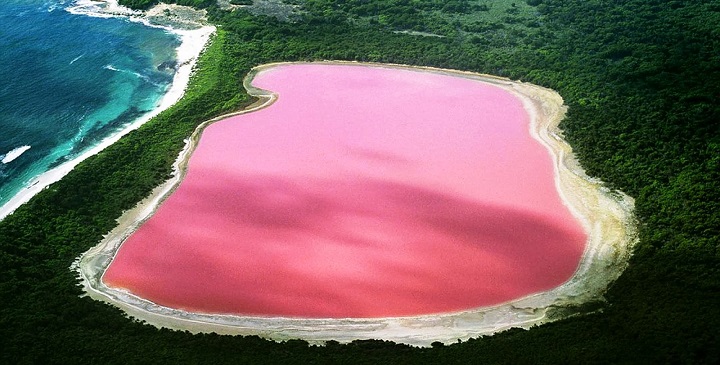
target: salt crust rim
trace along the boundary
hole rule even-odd
[[[157,188],[134,208],[124,213],[118,220],[119,225],[105,236],[99,244],[79,256],[70,268],[75,271],[87,296],[118,307],[131,317],[154,326],[186,331],[235,335],[254,335],[273,340],[301,339],[317,345],[332,340],[344,343],[359,339],[379,339],[419,346],[428,346],[435,341],[447,344],[484,335],[489,335],[514,327],[527,328],[571,315],[567,308],[602,299],[605,290],[625,269],[637,238],[633,199],[621,192],[608,190],[601,181],[588,177],[577,161],[558,126],[566,111],[562,98],[553,90],[496,76],[453,70],[403,65],[336,61],[275,63],[255,67],[242,82],[250,94],[260,99],[246,109],[209,120],[200,125],[186,143],[173,166],[173,176]],[[415,316],[377,318],[313,319],[194,313],[162,306],[122,290],[108,287],[102,281],[102,276],[123,242],[152,215],[162,201],[172,193],[186,173],[187,163],[205,128],[212,123],[236,115],[252,112],[270,105],[277,99],[276,94],[250,86],[252,79],[259,73],[276,67],[294,64],[350,65],[408,70],[462,77],[497,86],[518,97],[529,115],[532,137],[544,145],[552,157],[555,173],[555,184],[564,203],[581,223],[588,236],[586,247],[576,272],[567,282],[551,290],[534,294],[495,306],[478,308],[458,312]]]

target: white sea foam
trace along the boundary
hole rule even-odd
[[[74,2],[74,4],[66,9],[69,13],[95,17],[106,18],[121,17],[133,22],[138,22],[150,27],[161,28],[171,32],[175,32],[175,29],[162,25],[153,24],[143,17],[143,13],[118,4],[117,0],[104,0],[100,1],[88,0],[78,0]]]
[[[104,1],[82,0],[76,0],[72,6],[66,8],[67,11],[73,14],[77,14],[96,17],[107,18],[122,16],[137,16],[141,15],[141,12],[133,10],[129,8],[121,6],[115,1]]]
[[[106,65],[102,68],[109,70],[117,72],[125,73],[133,75],[149,83],[157,86],[158,84],[157,83],[152,81],[148,76],[141,74],[137,72],[123,69],[119,69],[115,67],[112,65]]]
[[[71,65],[83,57],[86,54],[83,54],[73,59],[69,64]]]
[[[30,149],[32,147],[28,145],[24,145],[24,146],[19,147],[12,150],[5,154],[1,161],[3,164],[7,164],[15,160],[16,159],[26,151]]]

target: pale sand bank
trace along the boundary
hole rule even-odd
[[[36,177],[21,191],[14,196],[4,205],[0,206],[0,220],[13,212],[19,207],[48,186],[58,181],[84,160],[98,153],[107,147],[118,141],[121,137],[138,128],[146,122],[171,106],[181,99],[187,86],[198,57],[215,31],[215,26],[201,26],[194,29],[185,29],[181,30],[163,26],[158,26],[176,34],[180,37],[181,43],[176,50],[177,68],[170,87],[155,109],[136,120],[114,135],[108,137],[92,148],[72,160],[66,162]],[[157,26],[149,23],[143,14],[117,5],[117,1],[113,0],[104,2],[92,1],[79,2],[76,7],[67,10],[73,13],[101,17],[109,17],[122,16],[152,26]]]
[[[189,313],[156,305],[126,292],[109,288],[100,279],[122,242],[152,214],[162,200],[169,195],[181,180],[189,158],[205,126],[224,117],[204,123],[192,136],[174,166],[175,174],[172,179],[155,189],[151,195],[121,217],[118,226],[98,245],[82,255],[72,267],[79,271],[84,288],[90,297],[118,306],[131,316],[157,326],[196,332],[215,332],[223,334],[257,335],[277,340],[301,338],[315,343],[333,339],[342,342],[372,338],[425,346],[437,341],[447,343],[493,333],[513,327],[528,327],[558,318],[554,308],[600,299],[607,285],[618,277],[626,265],[635,239],[632,214],[633,200],[620,193],[612,193],[603,188],[601,183],[586,176],[573,157],[571,148],[563,140],[557,126],[566,111],[561,97],[553,91],[529,84],[514,82],[507,79],[464,72],[417,67],[413,69],[469,78],[496,85],[516,95],[523,103],[530,117],[532,135],[548,149],[554,161],[555,183],[564,202],[582,224],[589,237],[583,257],[574,276],[560,287],[497,306],[446,314],[391,318],[355,319],[312,319],[251,317]],[[256,69],[245,81],[245,85],[252,93],[261,97],[261,101],[241,114],[272,104],[275,97],[248,85],[255,72],[275,65],[265,65]],[[408,66],[367,64],[376,67],[404,67]]]

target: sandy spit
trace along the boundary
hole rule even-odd
[[[274,340],[303,339],[311,343],[322,343],[328,340],[348,342],[358,339],[382,339],[419,346],[427,346],[436,341],[448,344],[517,327],[527,328],[571,315],[567,307],[601,299],[605,290],[625,269],[634,244],[637,239],[633,214],[634,200],[621,192],[608,190],[599,180],[587,176],[563,138],[558,126],[566,111],[562,98],[552,90],[495,76],[450,70],[414,66],[347,62],[323,62],[327,64],[345,64],[392,68],[403,68],[467,78],[501,87],[519,98],[530,116],[531,135],[545,146],[554,161],[555,183],[563,201],[582,224],[588,235],[588,241],[579,266],[572,278],[559,287],[499,305],[443,314],[387,318],[311,319],[192,313],[160,306],[125,291],[107,287],[102,281],[102,276],[120,246],[157,208],[182,180],[187,164],[204,128],[211,123],[233,115],[251,112],[268,106],[276,99],[274,94],[251,87],[250,82],[256,73],[279,64],[270,64],[257,67],[245,79],[244,86],[260,100],[243,111],[219,117],[202,124],[189,139],[174,165],[174,176],[156,189],[133,209],[124,213],[118,220],[118,226],[106,235],[102,241],[79,257],[70,269],[77,271],[82,285],[88,296],[121,308],[129,316],[155,326],[194,332],[214,332],[220,334],[255,335]]]

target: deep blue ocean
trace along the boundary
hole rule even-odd
[[[121,18],[103,18],[71,13],[66,10],[74,5],[74,0],[0,0],[0,206],[31,183],[34,177],[76,156],[156,107],[171,83],[174,69],[158,68],[163,62],[174,62],[175,48],[180,44],[177,36],[166,31]]]

